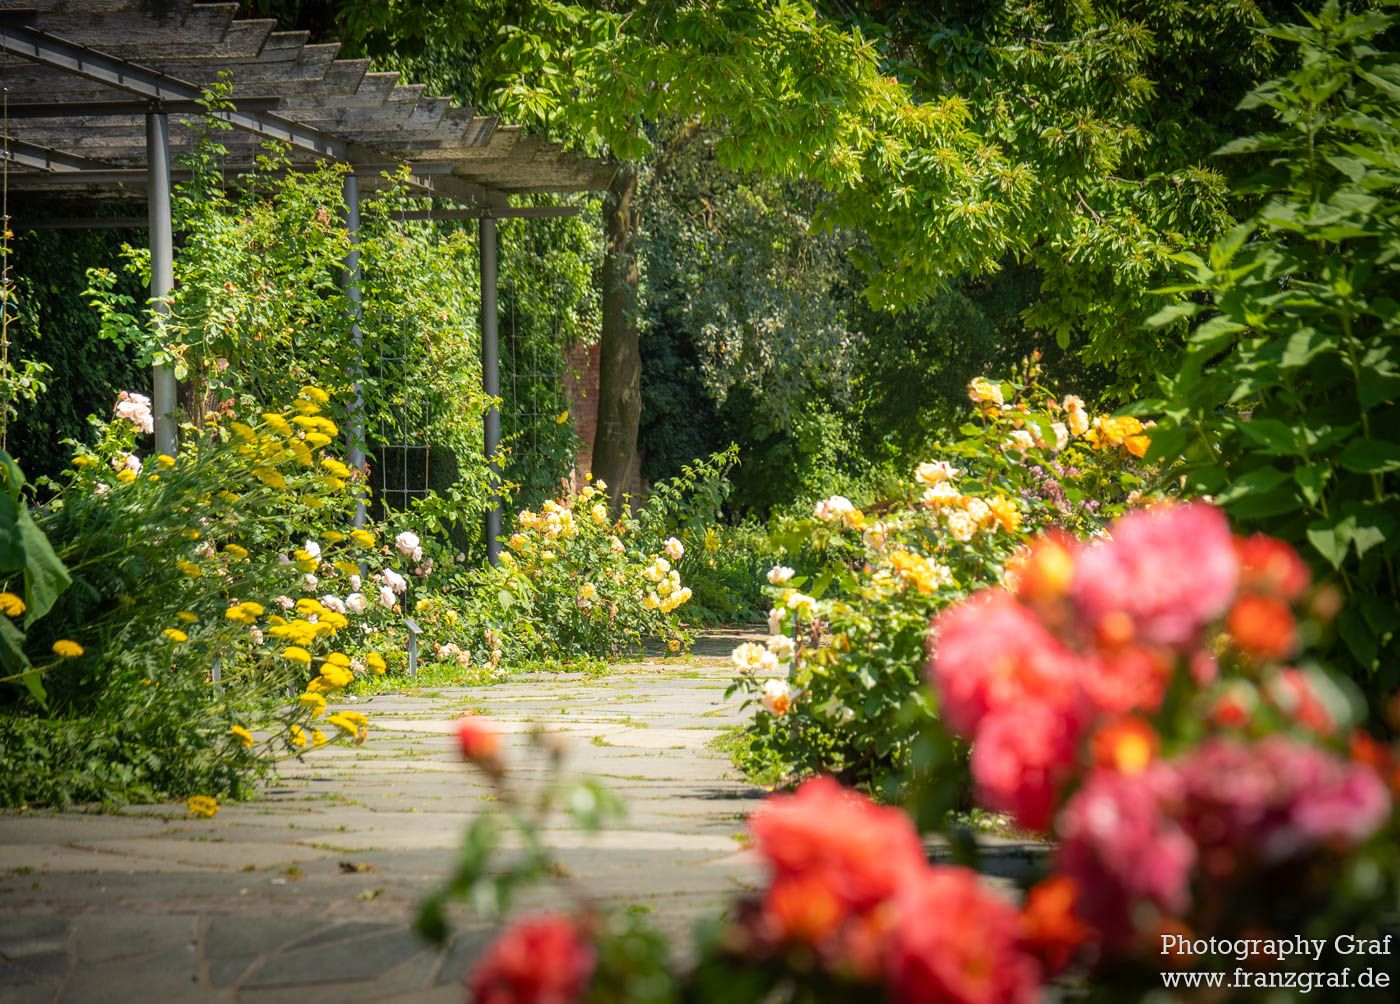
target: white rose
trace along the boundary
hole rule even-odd
[[[382,605],[388,608],[392,608],[395,604],[396,600],[396,595],[394,591],[391,587],[385,585],[380,587],[378,595]]]
[[[961,471],[945,461],[920,463],[915,471],[915,479],[926,486],[931,487],[946,481],[954,480],[960,475]]]
[[[346,609],[353,613],[360,614],[364,613],[367,607],[367,601],[365,597],[361,592],[356,591],[349,594],[345,599],[345,605]]]
[[[669,537],[664,544],[664,552],[674,561],[679,561],[683,557],[685,549],[681,541],[674,537]]]
[[[811,615],[815,608],[817,602],[813,597],[795,591],[786,597],[786,604],[789,609],[803,615]]]
[[[346,611],[346,603],[336,596],[331,594],[321,596],[320,601],[323,607],[343,615]]]
[[[977,525],[974,519],[966,512],[959,510],[954,510],[947,515],[947,524],[949,532],[956,540],[963,542],[970,541],[976,533]]]
[[[1003,444],[1003,450],[1009,452],[1019,452],[1023,453],[1034,448],[1036,444],[1034,438],[1027,430],[1014,430]]]
[[[403,531],[396,536],[395,543],[399,551],[406,556],[412,557],[416,560],[415,552],[419,552],[420,546],[420,540],[417,535],[409,531]]]
[[[765,682],[762,689],[761,703],[764,709],[773,716],[778,717],[785,715],[790,708],[792,691],[790,686],[786,680],[776,679],[770,679]]]
[[[768,638],[766,644],[768,651],[781,661],[786,661],[791,659],[795,653],[795,644],[792,639],[782,634],[774,634]]]
[[[767,575],[767,581],[772,585],[781,585],[786,583],[792,579],[795,573],[794,569],[781,565],[777,565],[770,569]]]
[[[827,522],[841,518],[854,511],[854,505],[844,496],[834,495],[829,498],[817,503],[814,509],[814,516],[822,521]]]
[[[312,540],[308,540],[304,543],[303,548],[310,557],[314,559],[319,559],[322,553],[322,549],[318,543]]]
[[[303,589],[308,592],[314,592],[318,589],[319,581],[315,574],[308,573],[303,576],[302,581]]]
[[[776,634],[780,633],[784,611],[780,608],[776,607],[771,609],[768,618],[768,628],[770,634]]]
[[[114,415],[132,422],[142,434],[152,434],[154,427],[152,408],[150,398],[140,393],[121,391],[114,407]]]

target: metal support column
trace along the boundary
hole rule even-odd
[[[173,249],[171,199],[171,161],[168,116],[158,102],[151,102],[146,115],[146,139],[148,166],[149,234],[151,277],[150,293],[155,323],[159,328],[170,311],[168,298],[173,288]],[[152,402],[156,453],[174,456],[179,445],[175,416],[177,388],[174,370],[170,365],[156,365],[154,369]]]
[[[344,281],[346,297],[350,306],[350,330],[351,340],[356,349],[356,379],[353,399],[349,408],[348,437],[348,460],[350,468],[364,472],[365,468],[365,432],[363,386],[365,363],[362,353],[363,337],[359,322],[361,317],[360,254],[358,247],[360,223],[359,179],[354,173],[346,173],[343,180],[344,217],[351,245],[345,261]],[[356,502],[352,522],[354,527],[364,527],[366,520],[365,483],[356,492]]]
[[[497,286],[497,236],[496,219],[485,215],[479,223],[480,287],[481,313],[481,353],[484,391],[491,399],[500,399]],[[496,457],[500,442],[500,416],[498,407],[494,402],[484,416],[484,443],[486,456],[491,462],[492,500],[485,519],[487,556],[491,565],[499,564],[501,547],[500,541],[502,516],[499,489],[501,472]]]

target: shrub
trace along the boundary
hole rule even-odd
[[[1394,155],[1400,132],[1394,110],[1397,89],[1394,54],[1384,47],[1396,19],[1377,10],[1346,16],[1331,2],[1305,25],[1278,27],[1268,33],[1298,47],[1297,68],[1254,89],[1244,106],[1272,110],[1275,128],[1228,144],[1221,153],[1253,155],[1268,165],[1244,190],[1261,202],[1253,216],[1215,244],[1206,256],[1179,255],[1192,271],[1188,283],[1176,289],[1193,299],[1166,307],[1153,318],[1162,325],[1186,316],[1198,319],[1179,372],[1163,382],[1163,401],[1148,404],[1166,417],[1153,438],[1153,454],[1169,459],[1184,454],[1180,469],[1192,491],[1214,496],[1235,519],[1297,545],[1317,571],[1336,576],[1349,601],[1336,625],[1341,644],[1331,655],[1377,699],[1400,685],[1400,609],[1396,606],[1400,523],[1397,518],[1400,429],[1396,337],[1400,324],[1394,297],[1400,262],[1396,255],[1400,209]]]
[[[1137,419],[1090,416],[1077,397],[1057,401],[1042,385],[1033,361],[1008,381],[973,380],[968,389],[977,413],[960,431],[963,438],[936,451],[947,459],[921,464],[899,494],[860,508],[838,495],[818,504],[812,517],[786,521],[774,534],[775,543],[798,567],[777,566],[767,575],[773,600],[767,645],[746,644],[735,651],[736,689],[759,707],[744,756],[767,772],[777,759],[792,776],[829,771],[849,781],[876,786],[892,785],[909,766],[912,741],[937,712],[920,683],[927,627],[932,614],[982,586],[998,582],[1009,559],[1031,533],[1054,527],[1080,534],[1097,531],[1103,521],[1139,499],[1145,479],[1138,459],[1148,444]]]
[[[727,493],[725,473],[734,460],[731,450],[688,466],[679,477],[656,485],[644,506],[614,516],[603,485],[592,482],[518,514],[498,567],[447,566],[433,579],[433,593],[416,605],[425,624],[450,639],[449,655],[466,665],[477,659],[496,669],[504,659],[513,662],[612,656],[641,649],[644,639],[660,639],[670,651],[679,651],[689,639],[676,612],[694,596],[680,572],[689,552],[678,534],[703,535]]]
[[[361,741],[367,724],[358,713],[330,715],[331,737],[318,728],[327,695],[342,687],[357,673],[385,672],[387,661],[375,650],[407,584],[370,531],[342,531],[359,482],[327,448],[339,430],[320,411],[330,403],[322,390],[306,386],[290,410],[266,412],[246,422],[227,414],[190,428],[178,456],[136,457],[134,441],[151,427],[148,401],[123,393],[115,421],[97,423],[97,445],[78,449],[68,473],[32,526],[51,546],[50,572],[9,568],[0,587],[27,609],[22,636],[11,619],[0,625],[8,680],[26,688],[5,694],[6,736],[2,748],[5,804],[247,793],[249,781],[282,757],[339,737]],[[58,568],[72,583],[58,590]],[[288,706],[287,696],[307,691]]]
[[[1235,537],[1219,509],[1199,503],[1160,505],[1124,516],[1100,539],[1076,544],[1055,533],[1032,540],[1010,588],[986,590],[942,612],[928,678],[953,730],[972,743],[978,801],[1054,838],[1056,846],[1016,883],[981,876],[972,867],[931,862],[912,819],[821,776],[765,801],[747,823],[762,880],[705,924],[683,967],[673,962],[667,939],[638,917],[580,893],[575,874],[555,889],[555,913],[515,919],[484,953],[468,983],[490,1000],[765,1002],[865,1001],[1024,1004],[1064,996],[1100,1002],[1156,1001],[1173,982],[1229,988],[1228,999],[1390,1000],[1384,914],[1400,887],[1396,841],[1400,751],[1359,730],[1345,684],[1308,658],[1318,600],[1303,562],[1287,544],[1265,536]],[[545,777],[518,775],[489,722],[467,717],[458,723],[462,755],[492,788],[498,812],[475,817],[449,880],[422,903],[418,929],[440,944],[447,939],[449,901],[463,901],[494,920],[506,920],[524,889],[561,872],[537,836],[554,813],[568,812],[579,829],[594,830],[618,817],[620,806],[594,784],[561,778],[559,739],[536,732],[529,741],[549,763]],[[971,866],[979,863],[975,840],[959,848]]]

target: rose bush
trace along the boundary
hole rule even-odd
[[[283,757],[339,739],[363,741],[368,723],[358,711],[329,709],[327,701],[359,675],[383,674],[401,649],[404,578],[395,566],[408,561],[370,529],[347,529],[348,514],[363,482],[336,454],[338,427],[323,412],[331,403],[323,390],[307,385],[288,409],[213,414],[201,428],[187,428],[182,448],[173,456],[137,454],[137,439],[150,431],[150,403],[137,393],[120,396],[111,422],[97,422],[95,445],[77,447],[67,476],[32,522],[52,554],[55,569],[42,575],[16,568],[0,577],[5,606],[6,727],[0,737],[0,802],[20,804],[248,793],[250,781]],[[55,592],[59,573],[72,584]]]
[[[1400,893],[1396,801],[1400,788],[1400,751],[1357,727],[1360,699],[1304,654],[1337,607],[1328,585],[1315,586],[1290,546],[1265,537],[1234,537],[1220,512],[1202,503],[1163,503],[1132,512],[1086,543],[1044,534],[1018,553],[1003,587],[987,588],[936,616],[927,678],[953,729],[972,744],[977,800],[1053,837],[1056,844],[1014,891],[995,888],[971,868],[931,863],[911,817],[820,776],[767,800],[748,820],[753,849],[765,871],[764,881],[704,928],[689,967],[674,968],[662,938],[583,896],[567,910],[509,925],[468,980],[472,1001],[890,1001],[896,1004],[1029,1004],[1072,991],[1078,1000],[1113,1002],[1161,1000],[1164,968],[1222,972],[1231,993],[1176,1000],[1389,1000],[1387,987],[1312,987],[1305,998],[1278,995],[1297,966],[1340,970],[1350,958],[1292,960],[1271,953],[1190,955],[1169,946],[1211,938],[1381,936],[1380,911]],[[444,935],[443,904],[452,897],[492,906],[504,917],[519,885],[556,873],[535,829],[553,804],[614,807],[600,795],[550,778],[543,799],[521,793],[490,725],[468,718],[461,726],[463,756],[487,774],[511,825],[525,830],[528,859],[502,872],[492,861],[502,824],[478,817],[454,880],[424,906],[423,930]],[[530,738],[559,766],[559,741],[538,733]],[[755,644],[744,656],[762,661],[772,650]],[[855,512],[838,502],[828,507],[834,519]]]
[[[1092,415],[1079,397],[1052,395],[1043,385],[1034,359],[1007,381],[976,379],[968,386],[974,413],[958,440],[936,450],[937,459],[920,464],[898,494],[861,507],[838,495],[818,503],[810,519],[790,520],[772,534],[775,543],[801,571],[779,564],[768,575],[771,608],[766,645],[747,644],[735,650],[736,688],[760,707],[741,754],[742,766],[799,777],[814,772],[833,772],[849,782],[882,786],[909,769],[913,738],[936,711],[920,681],[927,625],[931,615],[980,587],[1000,581],[1007,562],[1031,533],[1057,526],[1077,535],[1096,532],[1109,518],[1148,496],[1147,472],[1139,461],[1148,446],[1143,425],[1135,419]]]
[[[444,562],[445,574],[432,576],[428,593],[415,606],[421,621],[447,642],[439,647],[451,659],[496,670],[503,661],[564,660],[580,657],[608,657],[640,649],[645,640],[656,640],[675,653],[690,640],[678,614],[694,595],[681,572],[692,559],[681,537],[702,539],[727,491],[725,473],[734,460],[730,450],[692,464],[677,478],[654,485],[644,505],[615,514],[610,508],[605,484],[591,481],[516,515],[498,566],[467,569]]]
[[[1289,545],[1264,536],[1234,537],[1221,511],[1199,503],[1160,505],[1124,516],[1101,538],[1082,543],[1042,537],[1015,562],[1005,588],[982,592],[937,618],[930,640],[929,676],[949,726],[971,745],[976,800],[1058,840],[1052,867],[1074,896],[1076,919],[1085,926],[1077,956],[1091,967],[1117,969],[1142,982],[1161,964],[1160,933],[1185,930],[1194,937],[1235,936],[1246,930],[1289,931],[1301,923],[1321,936],[1370,922],[1395,887],[1394,794],[1400,787],[1391,752],[1361,729],[1365,703],[1349,682],[1305,656],[1305,645],[1325,637],[1339,604],[1332,586],[1311,586],[1306,566]],[[1360,887],[1349,877],[1371,875]]]

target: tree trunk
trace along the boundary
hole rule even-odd
[[[639,223],[637,205],[638,172],[634,163],[623,163],[613,179],[603,205],[605,247],[602,268],[602,309],[599,363],[598,414],[591,465],[595,478],[606,482],[614,513],[620,510],[622,494],[628,488],[636,465],[641,406],[639,333],[635,313],[640,282],[636,250]]]

